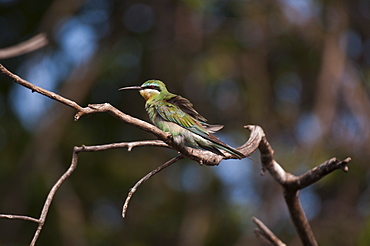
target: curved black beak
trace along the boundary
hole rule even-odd
[[[124,87],[119,89],[119,90],[123,90],[132,89],[140,90],[143,88],[139,86],[130,86],[128,87]]]

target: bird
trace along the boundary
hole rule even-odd
[[[226,156],[220,150],[230,153],[234,158],[241,159],[245,157],[241,152],[219,140],[213,133],[223,128],[223,125],[214,125],[208,124],[206,119],[195,110],[192,103],[188,99],[172,93],[168,91],[165,83],[159,80],[152,79],[145,82],[140,86],[132,86],[120,88],[119,90],[127,90],[131,89],[138,90],[141,95],[145,100],[145,109],[154,125],[163,131],[171,134],[174,142],[178,145],[182,146],[186,146],[199,149],[200,148],[207,150],[219,155]]]

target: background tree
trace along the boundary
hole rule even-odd
[[[368,148],[370,136],[369,117],[370,36],[367,26],[370,16],[370,4],[366,1],[165,1],[28,1],[0,1],[1,47],[10,46],[43,31],[50,41],[47,47],[31,54],[2,61],[12,71],[44,88],[55,91],[83,105],[92,102],[108,102],[134,116],[147,120],[143,101],[138,94],[117,92],[118,87],[139,84],[150,78],[157,78],[166,82],[170,90],[189,98],[210,122],[224,124],[225,128],[219,136],[234,147],[247,139],[243,124],[257,124],[263,127],[276,153],[275,158],[285,164],[284,168],[298,174],[331,157],[353,157],[350,175],[333,174],[301,193],[303,204],[320,245],[367,245],[369,241],[369,220]],[[124,245],[239,245],[260,243],[253,235],[252,215],[258,216],[289,245],[298,245],[299,241],[284,206],[280,190],[269,176],[259,177],[260,166],[247,160],[205,169],[190,161],[183,161],[155,177],[137,193],[124,225],[120,215],[120,208],[126,192],[140,177],[174,155],[173,151],[144,148],[128,152],[119,150],[82,156],[80,166],[56,196],[45,228],[39,241],[39,245],[90,245],[95,244]],[[94,115],[72,123],[74,111],[28,91],[2,76],[0,86],[0,176],[1,212],[20,214],[38,214],[49,188],[68,166],[72,146],[147,139],[150,135],[105,115]],[[35,225],[19,221],[0,220],[0,244],[28,243]]]

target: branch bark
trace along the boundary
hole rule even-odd
[[[122,148],[127,148],[130,152],[134,147],[145,146],[150,146],[169,147],[163,141],[155,140],[149,140],[147,141],[126,142],[92,146],[75,146],[73,149],[71,164],[67,170],[55,183],[51,189],[46,199],[43,207],[41,213],[40,218],[38,219],[32,217],[20,215],[0,214],[0,218],[17,219],[29,221],[37,223],[38,225],[32,240],[29,246],[34,246],[36,243],[42,230],[45,223],[48,212],[54,197],[57,191],[60,187],[73,172],[76,168],[78,163],[78,154],[81,152],[94,152],[107,150],[111,149]],[[165,166],[166,162],[162,168],[151,175],[145,180],[143,182],[145,181],[155,174],[162,170],[169,165]],[[183,158],[175,157],[175,162],[177,161]]]
[[[126,199],[123,209],[123,216],[125,216],[128,204],[137,187],[145,181],[160,171],[183,158],[188,158],[205,165],[217,165],[224,159],[229,159],[234,158],[229,154],[224,152],[225,156],[218,155],[208,151],[186,147],[176,145],[172,140],[171,135],[162,131],[153,125],[124,113],[107,103],[101,104],[91,104],[86,107],[82,107],[75,102],[59,95],[34,85],[12,73],[0,64],[0,72],[11,78],[17,83],[29,89],[33,92],[39,93],[64,104],[76,110],[77,111],[74,118],[76,121],[84,115],[104,112],[108,113],[124,122],[135,126],[156,136],[160,140],[148,141],[141,141],[129,143],[118,143],[96,146],[88,146],[74,147],[73,151],[71,164],[67,171],[59,178],[50,191],[48,195],[41,213],[40,219],[36,219],[27,216],[11,215],[0,215],[0,218],[17,219],[29,220],[38,223],[38,227],[30,246],[35,244],[43,227],[51,203],[56,192],[65,180],[70,176],[77,166],[78,157],[78,153],[83,152],[92,152],[124,147],[130,150],[134,147],[139,146],[158,146],[171,148],[181,153],[177,156],[156,169],[149,173],[136,183]],[[318,245],[314,235],[299,201],[298,196],[299,190],[308,186],[318,181],[330,173],[338,169],[348,171],[348,163],[352,158],[347,158],[343,161],[333,158],[312,169],[301,176],[296,176],[284,170],[274,159],[274,152],[266,138],[264,132],[261,127],[254,125],[244,126],[251,131],[248,141],[237,149],[247,157],[258,148],[261,154],[262,174],[268,171],[275,181],[283,187],[284,191],[284,197],[294,224],[303,244],[306,245]],[[264,231],[265,237],[271,237],[272,233],[268,232],[267,227],[262,227],[260,222],[254,220],[260,231]]]
[[[181,154],[171,159],[157,168],[150,172],[142,178],[131,188],[125,201],[123,206],[122,213],[122,217],[125,218],[129,203],[131,199],[131,198],[136,191],[139,186],[143,183],[149,179],[153,176],[161,171],[166,168],[180,160],[184,158]]]
[[[252,218],[253,222],[257,225],[257,227],[254,231],[257,237],[268,244],[274,246],[286,246],[286,244],[281,241],[264,223],[255,217]]]
[[[338,160],[337,158],[333,158],[323,163],[300,176],[296,176],[284,170],[274,159],[274,152],[263,133],[263,136],[259,145],[259,149],[261,154],[262,172],[263,173],[267,170],[274,179],[278,183],[284,188],[284,197],[292,220],[303,244],[306,245],[314,246],[318,245],[317,241],[311,228],[298,198],[299,190],[304,188],[318,181],[330,173],[338,169],[341,169],[346,172],[348,171],[348,163],[351,159],[349,157],[342,161]],[[246,127],[251,129],[251,125]]]
[[[205,165],[217,165],[224,159],[230,159],[234,158],[231,154],[224,152],[224,157],[211,152],[199,149],[195,149],[188,147],[178,146],[172,139],[170,134],[162,131],[154,125],[126,114],[117,109],[108,103],[98,104],[90,104],[86,107],[82,107],[78,104],[76,102],[32,84],[7,70],[4,66],[0,64],[0,72],[14,80],[17,83],[29,89],[33,92],[36,92],[68,106],[76,110],[77,112],[74,118],[76,122],[81,116],[97,113],[108,113],[125,123],[133,125],[143,130],[151,133],[174,149],[178,151],[186,157]],[[260,136],[256,135],[251,135],[248,141],[237,149],[246,156],[248,156],[256,150],[258,146],[258,140]]]

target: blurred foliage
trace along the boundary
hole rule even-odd
[[[352,157],[349,174],[337,171],[302,192],[300,198],[320,245],[369,245],[370,185],[369,179],[370,113],[369,91],[370,87],[370,2],[366,0],[341,0],[337,1],[303,0],[256,1],[252,0],[166,0],[156,1],[52,0],[0,0],[0,47],[12,46],[41,32],[47,33],[50,43],[47,47],[26,55],[1,61],[7,68],[36,85],[59,93],[81,104],[108,102],[133,116],[147,120],[143,99],[135,92],[118,92],[118,88],[129,85],[139,85],[146,80],[154,78],[164,80],[171,92],[182,95],[192,101],[196,109],[212,123],[225,125],[219,136],[227,143],[236,146],[247,140],[248,134],[242,126],[248,124],[258,124],[263,127],[274,149],[277,161],[289,172],[300,174],[334,156],[339,158]],[[260,217],[287,245],[301,245],[283,202],[281,190],[268,174],[261,178],[259,165],[248,160],[223,162],[217,167],[203,167],[185,159],[158,174],[141,186],[133,198],[125,221],[120,217],[122,204],[128,191],[138,179],[175,155],[172,150],[144,147],[131,150],[117,150],[81,154],[78,168],[57,193],[37,245],[127,245],[132,246],[155,245],[262,245],[253,234],[252,216]],[[50,187],[69,165],[73,145],[95,145],[114,142],[153,139],[151,135],[104,114],[84,117],[77,122],[73,121],[73,110],[29,91],[1,75],[0,99],[0,212],[38,217]],[[0,245],[24,245],[29,243],[37,226],[29,222],[4,220],[0,221]],[[252,158],[259,160],[256,153]]]

